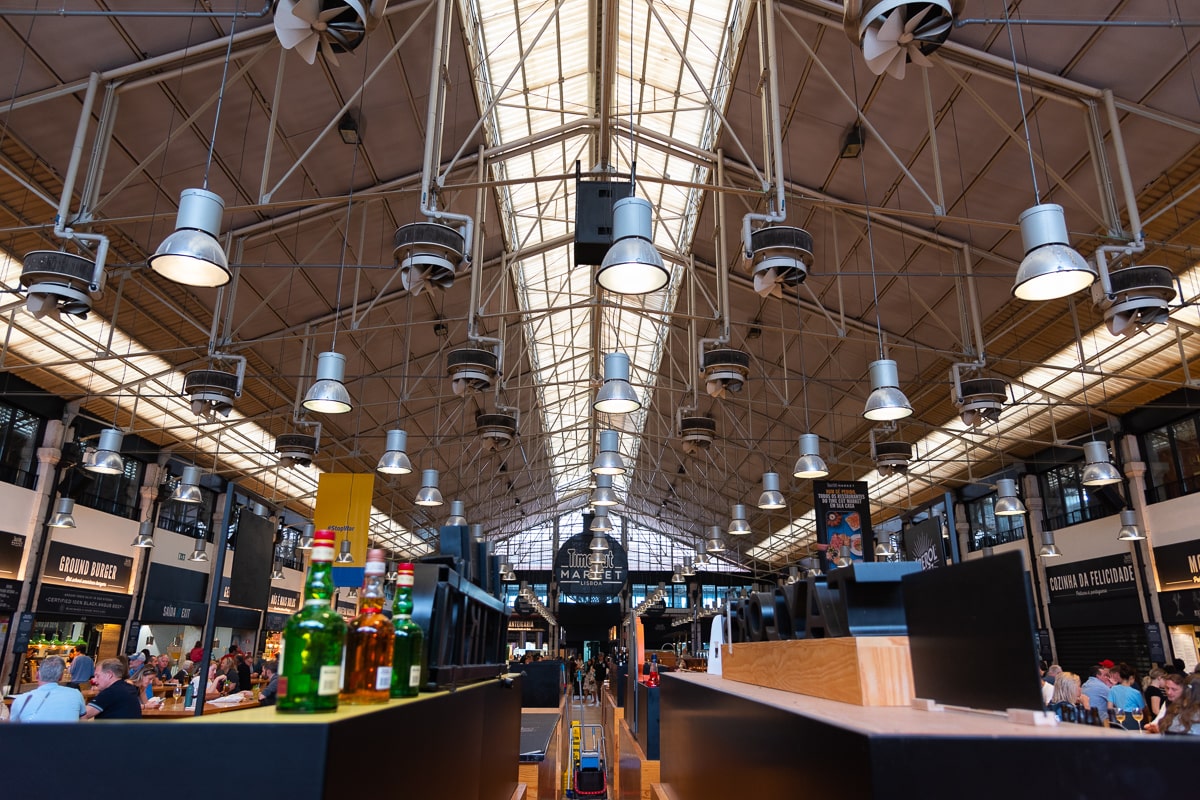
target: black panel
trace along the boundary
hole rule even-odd
[[[1054,628],[1056,659],[1063,669],[1078,674],[1086,681],[1090,667],[1106,659],[1119,663],[1123,661],[1137,668],[1140,675],[1148,672],[1151,662],[1144,624],[1077,628]]]
[[[559,660],[540,660],[526,664],[511,664],[510,671],[522,674],[521,691],[522,696],[521,705],[525,708],[557,708],[561,705],[562,695],[561,682],[562,678],[563,662]]]
[[[145,588],[146,595],[165,600],[202,603],[207,603],[206,589],[208,577],[206,573],[155,563],[151,563]]]
[[[236,544],[230,582],[229,604],[248,608],[265,609],[270,586],[270,575],[274,554],[274,527],[271,521],[245,511],[239,515]]]
[[[658,760],[660,756],[660,697],[661,687],[651,687],[637,681],[633,686],[637,696],[637,725],[635,731],[635,736],[648,760]]]
[[[902,582],[916,696],[950,705],[999,710],[1011,708],[1041,709],[1043,705],[1038,669],[1038,656],[1029,584],[1019,552],[1007,553],[904,576]]]

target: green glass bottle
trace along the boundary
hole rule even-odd
[[[336,534],[332,531],[315,531],[310,566],[306,581],[303,607],[288,620],[283,632],[278,660],[280,665],[276,709],[285,713],[310,713],[337,710],[347,624],[331,605],[335,590],[332,567]]]
[[[393,603],[393,618],[394,632],[392,682],[390,694],[392,698],[412,697],[418,694],[423,683],[424,656],[423,633],[421,627],[412,620],[413,602],[414,567],[412,563],[402,563],[397,565],[398,578]]]

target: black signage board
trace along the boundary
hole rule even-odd
[[[1165,650],[1159,626],[1155,623],[1151,623],[1145,625],[1147,642],[1149,654],[1149,659],[1152,663],[1165,664],[1166,660]]]
[[[946,560],[940,518],[930,518],[903,529],[903,538],[906,560],[918,562],[923,570],[946,566]]]
[[[125,653],[130,654],[137,652],[140,635],[141,624],[136,620],[131,622],[127,634],[127,639]]]
[[[289,615],[296,613],[300,607],[300,600],[301,596],[299,592],[278,588],[272,587],[268,599],[268,610]]]
[[[0,532],[0,577],[15,578],[18,573],[25,545],[25,536],[16,533],[6,532]]]
[[[233,554],[230,581],[230,590],[227,602],[232,605],[246,608],[263,609],[270,587],[270,576],[273,560],[274,525],[267,519],[244,511],[238,516],[237,529],[237,547]]]
[[[0,579],[0,611],[8,611],[15,610],[18,606],[21,589],[23,584],[19,581],[6,579]]]
[[[1037,645],[1040,658],[1050,664],[1053,660],[1053,651],[1051,645],[1049,630],[1044,628],[1037,631]]]
[[[1192,541],[1155,547],[1154,552],[1156,568],[1161,589],[1165,591],[1190,588],[1200,588],[1200,541]]]
[[[1046,567],[1047,584],[1051,603],[1090,602],[1137,596],[1136,570],[1129,552],[1060,565]]]
[[[206,605],[208,577],[205,573],[168,565],[152,563],[149,568],[145,589],[146,596],[174,602],[197,603]]]
[[[175,623],[200,627],[205,625],[207,604],[154,597],[147,597],[143,602],[140,617],[142,623]]]
[[[1187,624],[1200,625],[1200,588],[1158,593],[1159,602],[1164,622],[1169,625],[1176,625]]]
[[[40,590],[37,609],[38,613],[49,613],[71,616],[86,620],[125,622],[128,616],[132,605],[132,599],[129,595],[63,586],[44,584]]]
[[[602,578],[598,581],[588,580],[591,534],[587,530],[592,516],[584,514],[584,531],[571,537],[560,548],[553,563],[553,575],[558,584],[559,592],[577,598],[584,597],[595,598],[597,602],[603,602],[603,598],[614,597],[624,588],[628,575],[628,560],[624,547],[612,537],[608,537],[609,550],[599,552],[605,557],[605,563],[601,566]]]
[[[290,617],[289,614],[274,612],[266,612],[264,620],[264,631],[282,631]]]
[[[132,572],[133,560],[130,556],[105,552],[51,540],[48,549],[44,577],[46,583],[103,590],[124,591],[128,589]]]
[[[218,627],[227,627],[242,630],[258,630],[262,612],[256,609],[252,609],[226,605],[220,605],[216,614],[215,623]]]
[[[18,615],[16,619],[15,626],[13,653],[17,654],[21,654],[26,651],[31,640],[35,616],[34,614],[26,612]]]
[[[855,560],[873,560],[874,545],[870,514],[870,503],[867,483],[860,481],[833,481],[813,480],[815,522],[817,542],[829,546],[824,556],[826,572],[833,557],[840,552],[843,545],[848,546],[850,557]]]

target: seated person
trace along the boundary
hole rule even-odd
[[[120,660],[115,658],[109,658],[101,661],[92,682],[101,690],[87,705],[85,716],[89,718],[108,719],[140,719],[142,703],[139,699],[139,689],[132,684],[124,680],[124,666]]]
[[[265,681],[260,692],[259,701],[261,705],[274,705],[276,701],[278,680],[277,669],[277,662],[274,660],[263,662],[261,675]]]
[[[160,654],[155,661],[156,681],[160,684],[173,680],[173,672],[170,662],[170,657],[164,654]]]
[[[85,715],[86,710],[82,695],[77,688],[58,684],[63,676],[65,665],[63,659],[57,656],[51,656],[44,659],[38,670],[36,689],[18,696],[13,700],[10,721],[17,722],[76,722]]]
[[[173,679],[176,683],[184,684],[191,680],[193,668],[194,668],[193,662],[189,660],[184,660],[181,664],[179,670],[174,674]]]

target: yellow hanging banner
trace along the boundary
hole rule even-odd
[[[314,513],[314,525],[317,530],[332,530],[338,534],[337,552],[341,551],[342,539],[350,540],[353,564],[336,564],[340,567],[364,567],[367,547],[373,496],[374,474],[325,473],[319,476],[316,507]]]

